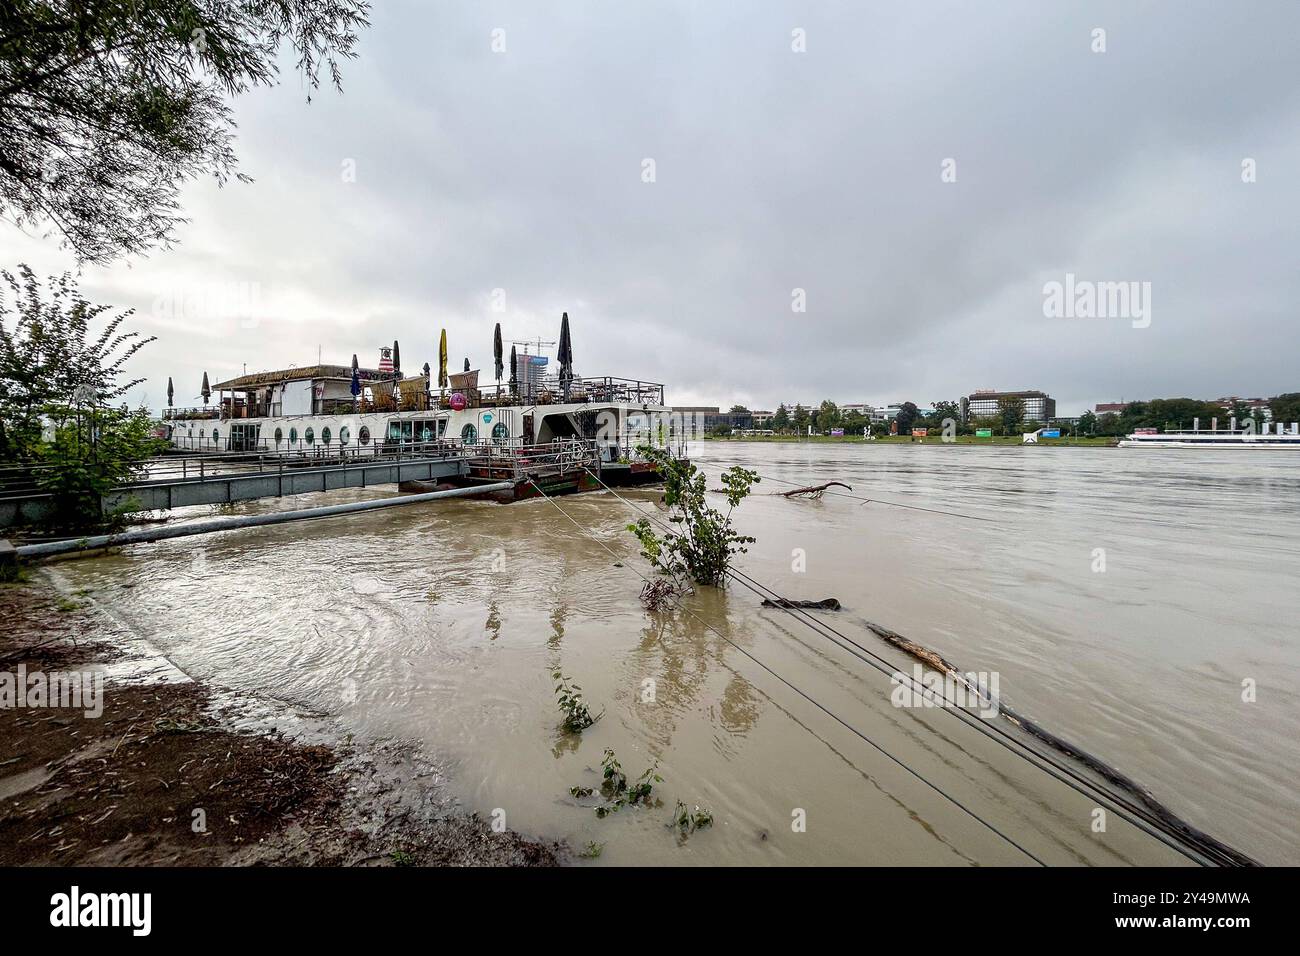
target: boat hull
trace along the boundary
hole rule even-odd
[[[1172,449],[1192,449],[1272,451],[1285,450],[1300,451],[1300,439],[1294,438],[1267,440],[1258,438],[1251,440],[1243,438],[1235,440],[1174,440],[1160,441],[1145,439],[1124,439],[1117,444],[1120,448]]]

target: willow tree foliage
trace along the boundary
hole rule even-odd
[[[318,88],[322,71],[336,88],[340,87],[339,61],[353,57],[357,34],[367,23],[368,4],[360,0],[6,0],[0,7],[0,216],[21,226],[54,230],[81,260],[101,263],[170,243],[180,216],[177,192],[186,181],[211,175],[221,184],[237,174],[229,97],[275,82],[281,49],[290,49],[310,91]]]

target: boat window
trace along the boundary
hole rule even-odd
[[[281,427],[276,427],[274,434],[274,440],[277,446],[279,446],[283,439],[283,433]]]
[[[473,445],[477,440],[477,430],[473,424],[467,424],[462,428],[461,435],[462,443],[466,445]]]
[[[307,427],[304,433],[304,439],[306,444],[310,445],[314,444],[314,431],[313,427]]]
[[[296,444],[298,441],[298,433],[296,427],[291,427],[289,433],[289,440],[291,444]]]
[[[421,442],[427,442],[432,441],[434,437],[433,426],[434,423],[429,421],[418,421],[415,423],[417,440]]]
[[[322,440],[324,444],[328,445],[331,443],[332,435],[330,427],[326,426],[322,430]]]
[[[212,438],[214,442],[219,441],[220,437],[219,429],[213,427],[212,434]]]
[[[340,445],[347,445],[350,439],[350,430],[348,426],[345,425],[340,427],[339,436]]]
[[[498,422],[493,428],[492,435],[493,440],[499,444],[504,443],[509,436],[509,430],[506,424],[502,422]]]
[[[368,445],[371,437],[368,426],[362,425],[359,431],[359,440],[362,445]]]
[[[445,435],[448,424],[448,419],[440,419],[437,424],[437,433],[439,438],[441,438]]]
[[[401,422],[397,420],[390,420],[388,424],[388,429],[387,440],[396,442],[401,440]]]
[[[410,420],[401,422],[401,440],[404,442],[411,442],[413,439],[413,424]]]

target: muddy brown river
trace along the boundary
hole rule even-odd
[[[650,616],[637,601],[645,565],[624,526],[637,515],[608,493],[507,505],[450,501],[134,547],[115,555],[57,564],[47,573],[63,587],[81,589],[196,678],[335,717],[341,734],[417,739],[445,769],[445,783],[465,806],[529,834],[604,847],[595,864],[1033,864],[1175,864],[1187,861],[1112,813],[1099,833],[1094,803],[935,709],[894,707],[889,679],[742,588],[694,594],[682,612]],[[980,517],[982,521],[829,495],[814,502],[767,495],[790,487],[767,479],[735,514],[741,529],[759,539],[738,566],[790,598],[839,598],[834,625],[909,673],[913,663],[860,626],[869,619],[937,651],[964,670],[996,673],[1005,703],[1134,777],[1189,822],[1267,863],[1300,862],[1300,461],[1285,453],[941,446],[706,443],[691,452],[709,472],[736,463],[797,484],[846,481],[857,495]],[[602,752],[610,747],[631,777],[657,765],[659,806],[626,808],[601,820],[569,788],[597,786]],[[551,673],[561,668],[603,717],[579,738],[560,734]],[[367,489],[238,506],[248,512],[388,495],[396,489]],[[716,823],[684,838],[668,825],[676,801],[712,810]],[[640,508],[658,508],[655,489],[625,493]],[[962,805],[968,813],[881,753],[882,749]]]

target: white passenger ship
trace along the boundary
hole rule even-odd
[[[1267,424],[1262,432],[1239,430],[1187,430],[1158,433],[1153,430],[1140,430],[1127,436],[1118,443],[1120,447],[1160,448],[1231,449],[1271,450],[1284,449],[1300,450],[1300,425],[1292,423],[1289,428],[1280,424],[1272,431]]]

